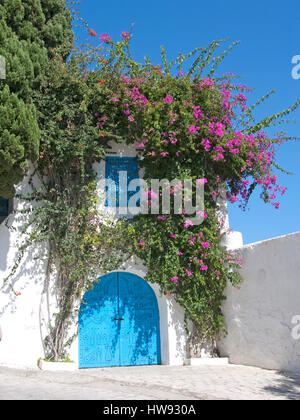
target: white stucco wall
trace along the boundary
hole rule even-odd
[[[300,339],[296,340],[292,337],[292,331],[295,326],[292,322],[293,317],[300,314],[300,232],[288,235],[248,245],[237,249],[238,254],[245,261],[241,273],[244,280],[239,289],[228,286],[227,291],[227,299],[224,305],[225,320],[228,331],[227,337],[219,341],[219,349],[222,356],[229,356],[230,363],[258,366],[263,368],[284,370],[300,372]]]

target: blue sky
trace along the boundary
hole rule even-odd
[[[153,63],[160,64],[160,46],[164,45],[170,59],[176,58],[178,52],[188,52],[197,46],[205,46],[213,40],[228,38],[232,41],[242,41],[223,62],[219,71],[235,73],[242,77],[238,82],[256,89],[248,96],[250,105],[273,88],[276,92],[256,113],[258,119],[287,108],[300,96],[300,79],[294,80],[291,75],[293,66],[291,62],[293,56],[300,55],[299,31],[300,23],[300,0],[287,0],[283,2],[271,0],[244,2],[237,0],[216,0],[212,1],[194,0],[187,1],[169,0],[161,1],[113,0],[104,2],[97,0],[83,0],[79,7],[81,15],[98,34],[107,33],[115,40],[119,40],[121,32],[130,30],[131,24],[134,23],[134,34],[131,44],[132,52],[137,60],[142,61],[145,55],[149,56]],[[300,220],[299,216],[300,200],[300,140],[282,145],[277,158],[279,165],[292,172],[293,175],[280,174],[278,184],[289,188],[284,196],[280,198],[280,209],[276,210],[273,206],[263,203],[259,198],[258,192],[254,194],[249,203],[249,210],[243,212],[235,205],[229,205],[230,227],[243,233],[244,243],[250,243],[293,232],[300,231]],[[280,128],[286,130],[289,135],[300,136],[300,108],[289,118],[298,122]],[[83,39],[83,32],[76,33]],[[269,134],[273,134],[278,130],[270,130]]]

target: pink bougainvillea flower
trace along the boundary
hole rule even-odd
[[[200,270],[205,271],[209,268],[205,265],[202,265],[200,268]]]
[[[202,110],[201,112],[200,106],[193,106],[193,114],[196,120],[198,119],[202,119],[203,115],[202,114]]]
[[[208,216],[207,213],[201,210],[199,211],[195,214],[199,215],[199,216],[204,218],[205,220]]]
[[[188,128],[188,133],[189,135],[194,134],[196,134],[199,130],[200,129],[199,126],[197,126],[193,125]]]
[[[270,177],[271,183],[274,184],[275,184],[277,180],[277,176],[275,175],[274,175]]]
[[[166,104],[171,104],[173,102],[173,98],[169,93],[164,99],[163,97],[163,102]]]
[[[215,272],[217,277],[221,275],[220,271],[216,269]]]
[[[158,196],[154,191],[150,190],[148,191],[146,191],[145,194],[150,199],[157,199],[158,197]]]
[[[166,216],[157,216],[157,219],[162,220],[166,220],[167,219]]]
[[[92,29],[89,29],[89,33],[87,33],[91,36],[97,37],[95,36],[97,36],[96,32]]]
[[[176,234],[173,233],[171,234],[170,235],[171,238],[176,238]]]
[[[211,190],[211,194],[215,200],[219,195],[219,193],[217,191],[213,190],[212,192]]]
[[[192,272],[187,269],[185,269],[187,276],[192,276]]]
[[[210,145],[210,141],[206,138],[207,139],[203,139],[201,143],[204,147],[205,151],[209,151],[211,146]]]
[[[129,121],[133,122],[134,120],[134,118],[132,116],[128,116]]]
[[[178,256],[182,256],[184,254],[182,252],[178,252],[177,254]]]
[[[212,134],[214,134],[220,137],[223,137],[224,133],[223,131],[224,127],[225,126],[221,123],[209,123],[208,128],[209,126],[209,132]]]
[[[125,32],[125,31],[121,33],[121,38],[122,36],[123,41],[127,41],[131,38],[131,34],[129,32]]]
[[[223,160],[224,160],[224,155],[222,153],[218,153],[213,159],[214,161]]]
[[[178,283],[178,276],[175,276],[171,278],[171,281],[175,283]]]
[[[138,243],[143,246],[144,244],[145,246],[145,242],[141,241]]]
[[[210,245],[210,243],[208,242],[202,242],[201,244],[203,248],[208,248]]]
[[[187,228],[192,227],[194,225],[192,221],[189,219],[188,219],[184,221],[184,227]]]
[[[99,37],[100,41],[107,43],[111,43],[112,41],[112,39],[108,34],[104,33],[102,35],[101,33],[100,39]]]
[[[238,197],[234,194],[231,194],[233,195],[229,198],[229,201],[232,203],[236,203],[234,202],[238,201]]]
[[[213,86],[214,84],[214,80],[208,77],[204,79],[202,80],[204,81],[200,81],[198,84],[198,86],[202,89],[203,87],[208,88]]]
[[[207,183],[207,179],[205,178],[201,179],[198,179],[196,180],[197,184],[201,185],[205,185],[203,184]]]
[[[191,236],[188,240],[189,244],[193,246],[195,245],[195,240],[197,239],[194,235],[192,238]]]

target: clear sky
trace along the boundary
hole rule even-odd
[[[178,52],[188,52],[196,47],[205,46],[213,40],[226,38],[241,42],[223,62],[219,71],[236,73],[242,77],[238,82],[256,89],[248,96],[250,105],[273,88],[277,92],[256,112],[258,120],[289,107],[300,95],[300,79],[296,80],[292,78],[291,71],[294,66],[291,62],[293,57],[300,54],[300,0],[254,0],[250,2],[244,2],[240,0],[191,0],[187,1],[171,0],[153,0],[149,1],[123,0],[100,1],[96,0],[83,0],[79,7],[82,16],[98,34],[107,33],[115,40],[119,40],[122,31],[129,31],[133,22],[134,29],[131,47],[133,54],[137,60],[142,61],[145,55],[149,56],[153,63],[160,64],[160,46],[164,45],[170,59],[176,58]],[[229,205],[230,227],[243,233],[244,243],[250,243],[293,232],[300,231],[300,140],[281,145],[277,161],[279,165],[292,172],[292,175],[279,174],[278,184],[289,188],[284,196],[280,198],[280,209],[276,210],[272,205],[261,202],[257,191],[249,201],[249,210],[243,212],[235,205]],[[289,117],[297,122],[268,132],[272,134],[283,128],[289,135],[300,136],[300,108]],[[81,39],[84,34],[75,29]]]

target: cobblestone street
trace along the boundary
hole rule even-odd
[[[0,400],[7,400],[19,399],[24,400],[40,399],[45,400],[54,399],[89,400],[87,399],[106,400],[126,399],[147,400],[195,400],[218,399],[283,399],[287,400],[300,399],[300,375],[285,374],[252,367],[229,365],[225,366],[148,366],[113,368],[83,369],[72,372],[51,372],[47,371],[14,369],[4,367],[0,367]]]

